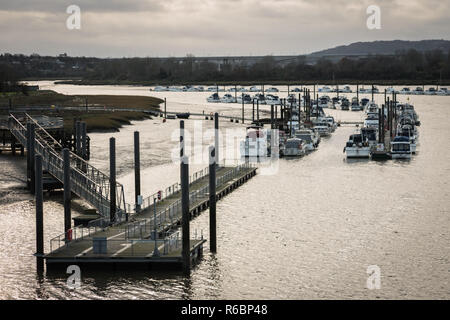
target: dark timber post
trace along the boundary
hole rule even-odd
[[[185,275],[190,275],[190,244],[189,209],[189,170],[188,159],[185,155],[181,159],[181,193],[182,197],[181,201],[182,207],[182,252],[183,270]]]
[[[242,123],[244,123],[244,95],[242,92]],[[236,101],[237,103],[237,98]]]
[[[257,112],[256,110],[257,116],[257,121],[259,124],[259,98],[257,101]]]
[[[35,125],[36,124],[32,123],[30,124],[30,128],[29,139],[30,139],[28,152],[30,153],[30,162],[31,160],[30,167],[30,171],[31,169],[30,176],[31,179],[30,184],[30,189],[31,193],[35,194]]]
[[[235,85],[235,86],[234,89],[235,87],[234,93],[235,91],[235,101],[237,104],[237,85]]]
[[[290,86],[288,83],[287,87],[288,91],[288,97],[290,93]]]
[[[82,122],[78,121],[76,123],[76,154],[79,156],[81,156],[81,123]]]
[[[215,160],[216,166],[219,166],[219,127],[219,118],[218,113],[215,113],[214,131],[215,131]]]
[[[43,196],[42,173],[42,155],[35,155],[35,187],[36,193],[35,191],[36,207],[36,256],[42,257],[44,253],[44,243],[43,234],[44,230],[43,217]]]
[[[184,136],[184,120],[181,120],[180,123],[180,155],[181,159],[183,157],[185,153],[184,152],[185,145]]]
[[[81,156],[85,161],[87,158],[87,128],[86,121],[85,123],[84,121],[80,123],[81,131],[81,147],[82,145],[81,152]]]
[[[316,93],[315,84],[313,86],[313,97],[315,97]]]
[[[215,153],[215,149],[212,145],[209,148],[209,196],[210,218],[210,251],[215,253],[217,251],[216,238],[216,172]]]
[[[380,108],[378,111],[379,124],[378,122],[378,143],[382,143],[384,141],[380,140],[382,139],[382,123],[383,119],[382,115],[382,111]]]
[[[271,125],[271,129],[275,128],[274,127],[274,105],[271,105],[271,123],[270,121]]]
[[[252,103],[252,123],[254,122],[255,118],[255,103],[253,98]]]
[[[371,97],[371,101],[374,101],[374,86],[372,83]]]
[[[167,102],[165,97],[164,99],[164,118],[167,118],[167,107],[166,109],[167,106]]]
[[[115,138],[110,138],[110,177],[109,181],[110,185],[110,222],[113,223],[115,222],[116,206],[116,164],[115,143]]]
[[[71,227],[71,201],[70,168],[70,152],[66,147],[63,151],[63,171],[64,191],[63,195],[64,209],[64,225],[65,239],[67,243],[69,240],[68,235],[68,231]]]
[[[359,105],[359,84],[357,84],[356,90],[358,103]]]
[[[135,198],[136,212],[140,211],[139,197],[141,194],[140,170],[140,153],[139,136],[139,132],[135,130],[134,135],[134,160],[135,182]]]

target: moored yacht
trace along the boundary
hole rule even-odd
[[[233,95],[229,94],[226,94],[220,99],[222,103],[235,103],[236,101],[235,97]]]
[[[357,134],[352,134],[349,138],[344,149],[347,158],[369,158],[370,154],[370,148],[368,142],[363,140],[363,137],[361,133],[355,133]]]
[[[214,93],[209,97],[207,98],[207,102],[213,103],[217,103],[221,102],[221,100],[218,94],[219,93]]]
[[[303,140],[299,138],[295,137],[293,138],[288,138],[286,142],[284,148],[284,156],[289,157],[297,156],[302,156],[306,153],[303,147]]]
[[[391,152],[390,152],[392,159],[410,159],[411,157],[411,145],[408,137],[400,136],[396,136],[392,142],[391,140]]]

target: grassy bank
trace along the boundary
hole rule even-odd
[[[7,113],[9,109],[9,101],[11,98],[12,107],[44,107],[55,106],[54,111],[51,110],[38,113],[63,117],[65,128],[71,132],[74,118],[87,122],[88,132],[99,131],[116,131],[124,125],[130,124],[130,121],[137,120],[142,120],[150,118],[148,114],[138,111],[127,111],[131,109],[144,111],[155,110],[159,110],[159,104],[164,101],[158,98],[141,96],[101,95],[66,95],[50,91],[41,91],[31,92],[27,95],[20,93],[0,93],[0,113]],[[103,108],[113,108],[117,110],[113,111],[89,110],[90,107]],[[79,110],[63,110],[69,107],[83,107]]]

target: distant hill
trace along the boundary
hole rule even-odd
[[[344,45],[312,53],[311,56],[322,56],[345,55],[366,55],[370,54],[389,55],[394,54],[399,51],[414,49],[422,52],[436,49],[440,49],[446,53],[450,50],[450,41],[446,40],[430,40],[412,41],[394,40],[391,41],[356,42],[349,45]]]

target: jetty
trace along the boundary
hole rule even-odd
[[[201,232],[190,232],[189,221],[208,208],[214,217],[210,231],[211,249],[216,251],[215,220],[215,203],[247,181],[256,174],[256,166],[247,161],[236,166],[226,167],[219,164],[217,151],[219,117],[216,112],[214,121],[216,132],[215,145],[210,151],[210,162],[208,167],[189,175],[188,160],[184,155],[184,120],[180,121],[180,153],[181,183],[177,183],[144,198],[140,193],[140,163],[139,132],[134,132],[135,170],[135,200],[133,204],[125,202],[124,187],[116,181],[116,169],[115,138],[110,138],[110,170],[108,175],[89,164],[86,158],[86,126],[81,123],[76,124],[77,131],[74,152],[65,147],[49,133],[43,125],[28,114],[21,115],[9,114],[8,127],[11,134],[27,151],[27,164],[31,190],[36,195],[37,249],[36,256],[47,264],[47,270],[64,268],[71,264],[118,268],[136,265],[145,269],[182,269],[188,273],[191,265],[201,256],[206,239]],[[64,232],[50,240],[50,252],[44,254],[43,237],[43,219],[42,204],[43,174],[48,174],[64,187]],[[70,201],[72,193],[89,203],[97,213],[83,225],[72,226]]]

